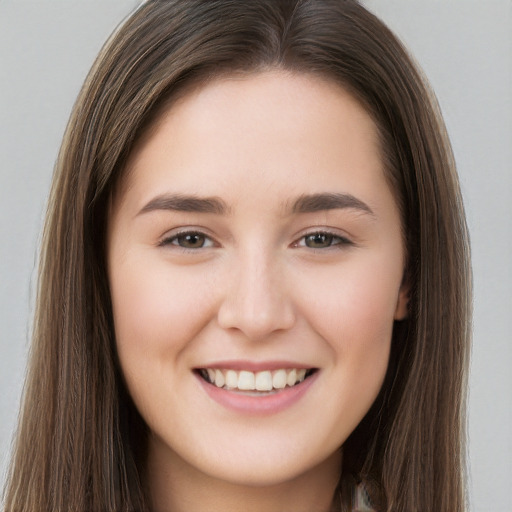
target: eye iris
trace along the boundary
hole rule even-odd
[[[328,234],[322,233],[316,233],[307,236],[305,241],[307,247],[314,248],[323,248],[328,247],[332,244],[333,236]]]
[[[187,248],[202,248],[205,242],[205,236],[200,234],[195,233],[189,233],[178,237],[178,242],[180,246]]]

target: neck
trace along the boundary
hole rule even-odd
[[[162,455],[163,452],[149,449],[146,478],[154,512],[226,512],[262,512],[280,512],[284,511],[305,512],[332,512],[341,471],[341,451],[337,452],[317,466],[291,479],[266,485],[248,485],[222,480],[198,470],[185,462],[176,455],[171,459]]]

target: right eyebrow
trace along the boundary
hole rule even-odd
[[[137,215],[154,211],[163,210],[201,213],[220,214],[224,214],[229,210],[226,204],[221,199],[214,197],[200,197],[193,195],[169,194],[157,195],[152,199],[141,209]]]

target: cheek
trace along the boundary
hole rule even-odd
[[[344,288],[342,296],[333,293],[324,309],[326,313],[325,322],[331,326],[323,332],[327,339],[344,380],[344,384],[357,394],[353,398],[364,397],[365,393],[372,395],[371,402],[378,392],[387,369],[393,326],[393,309],[390,305],[390,296],[377,287],[369,285],[365,287],[360,283],[354,286],[347,282]],[[332,303],[338,304],[338,308],[333,308]]]
[[[316,275],[315,284],[311,281],[302,282],[302,289],[308,289],[308,303],[302,303],[303,314],[307,316],[309,323],[322,338],[330,350],[332,361],[332,376],[337,383],[330,398],[333,407],[343,411],[354,410],[354,427],[367,411],[375,399],[381,387],[387,370],[397,297],[401,279],[401,265],[385,265],[376,260],[371,262],[362,260],[342,267],[336,272],[331,272],[326,276]],[[317,287],[319,282],[326,283],[321,287]]]
[[[390,340],[401,277],[401,271],[364,264],[349,265],[338,272],[333,272],[321,280],[326,284],[320,288],[313,283],[304,283],[302,288],[310,288],[307,296],[311,299],[306,306],[308,317],[320,333],[335,346],[356,343],[362,351],[381,343],[387,344]]]
[[[131,257],[115,267],[110,276],[112,298],[117,348],[123,372],[127,381],[144,378],[145,374],[165,369],[167,365],[180,357],[187,344],[211,320],[212,298],[208,283],[197,271],[193,273],[178,269],[172,272],[169,265],[149,260],[140,261],[138,257]]]

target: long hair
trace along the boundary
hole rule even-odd
[[[343,511],[351,509],[351,487],[363,481],[376,510],[399,512],[462,512],[465,508],[465,395],[469,349],[470,281],[468,237],[457,176],[449,143],[434,97],[406,51],[387,27],[355,0],[151,0],[141,5],[109,39],[98,57],[75,104],[56,165],[43,239],[32,345],[18,433],[5,494],[6,511],[149,511],[143,475],[147,429],[126,392],[117,360],[111,306],[105,259],[105,229],[109,200],[134,145],[178,94],[222,75],[280,69],[319,75],[339,84],[356,97],[375,122],[379,132],[386,175],[400,209],[407,255],[406,277],[411,287],[408,318],[395,324],[389,366],[384,385],[374,405],[344,445],[341,497]]]

